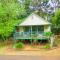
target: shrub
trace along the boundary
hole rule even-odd
[[[14,48],[20,49],[24,48],[24,44],[21,42],[14,44]]]
[[[44,49],[50,49],[50,44],[45,44],[47,45],[43,46]]]
[[[56,38],[53,45],[54,45],[54,47],[60,46],[60,39],[58,38]]]
[[[52,32],[44,32],[44,36],[51,36],[52,34]]]

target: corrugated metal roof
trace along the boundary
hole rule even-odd
[[[33,13],[34,14],[31,14],[27,19],[26,17],[26,21],[25,19],[21,24],[18,25],[21,26],[28,26],[41,25],[49,25],[50,23],[46,20],[45,20],[37,15]]]

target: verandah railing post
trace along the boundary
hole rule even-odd
[[[32,25],[31,27],[31,45],[32,43]]]

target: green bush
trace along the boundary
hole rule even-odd
[[[50,49],[50,44],[45,44],[47,45],[43,46],[44,49]]]
[[[55,47],[60,46],[60,39],[58,38],[56,38],[53,45]]]
[[[20,49],[24,48],[24,44],[21,42],[14,44],[14,48]]]
[[[44,36],[51,36],[52,34],[52,32],[44,32]]]

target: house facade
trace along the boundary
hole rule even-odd
[[[20,40],[27,39],[34,39],[32,40],[37,39],[43,40],[48,38],[45,36],[44,35],[45,32],[51,32],[51,23],[37,15],[37,14],[32,13],[32,14],[27,17],[23,22],[17,25],[15,31],[14,35],[14,39],[18,40],[22,39]]]

